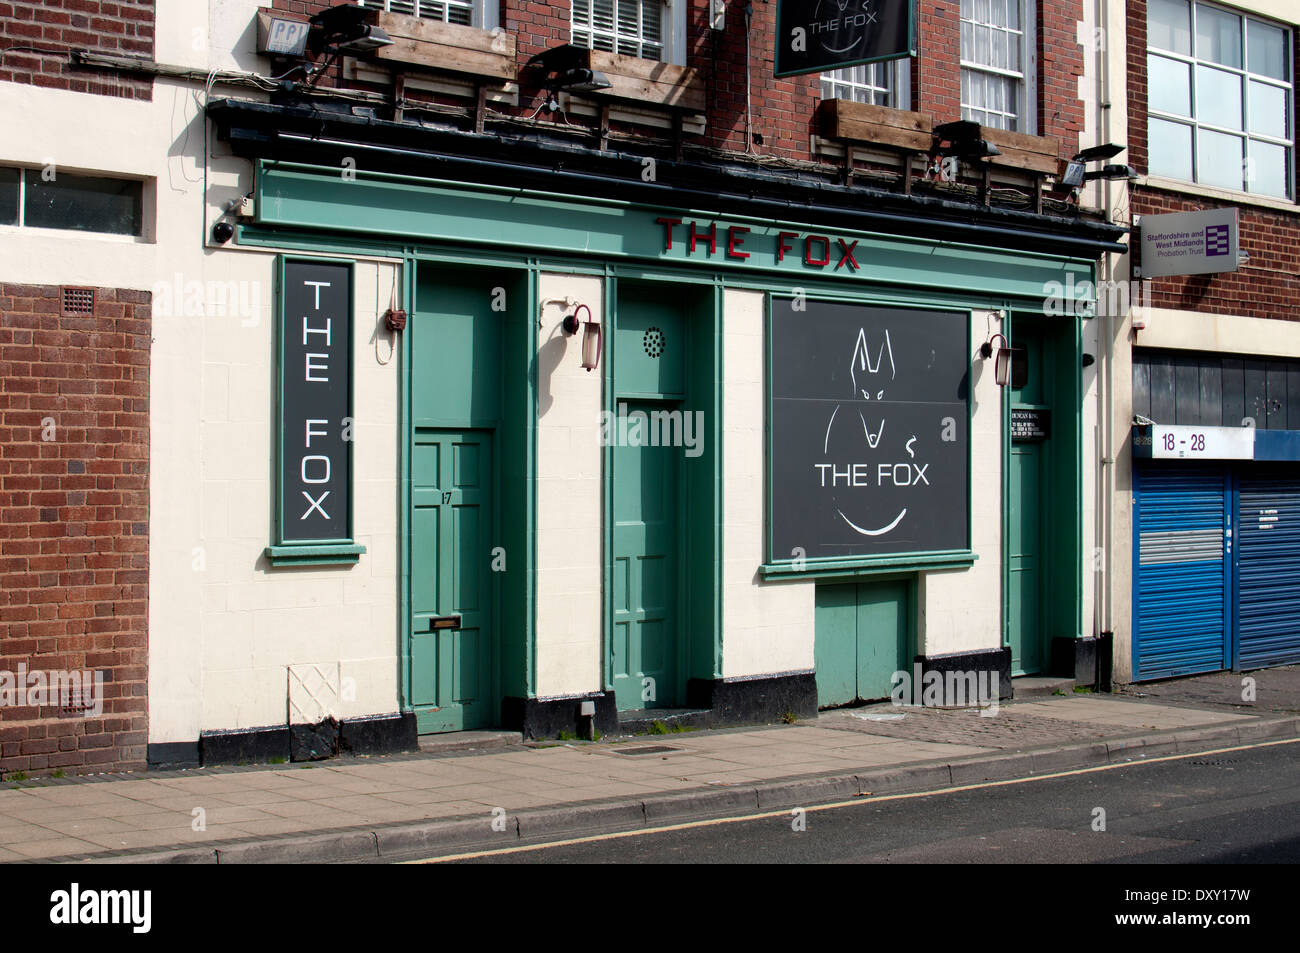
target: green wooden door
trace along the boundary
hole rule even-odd
[[[1007,639],[1012,653],[1012,674],[1034,674],[1045,670],[1045,632],[1047,568],[1046,529],[1050,519],[1050,486],[1044,477],[1047,452],[1046,440],[1011,440],[1008,481],[1007,598]],[[1013,363],[1011,409],[1036,409],[1050,412],[1050,368],[1046,363],[1043,337],[1030,324],[1015,328],[1014,345],[1019,351]]]
[[[420,733],[460,730],[490,726],[498,720],[493,690],[493,601],[491,563],[492,491],[492,435],[490,431],[417,429],[412,460],[411,587],[411,665],[412,699]],[[460,628],[434,628],[434,619],[460,615]]]
[[[911,584],[906,579],[818,586],[815,598],[815,664],[819,707],[826,707],[885,697],[890,694],[894,671],[909,671]]]
[[[617,704],[620,710],[673,707],[677,704],[678,604],[679,478],[681,447],[616,445],[613,451],[612,497],[613,515],[613,589],[612,672]],[[628,404],[628,414],[664,407],[660,404]]]
[[[1011,450],[1008,531],[1008,634],[1012,655],[1012,674],[1032,674],[1042,670],[1042,602],[1043,562],[1041,522],[1044,517],[1041,496],[1042,455],[1040,445],[1033,443],[1014,443]]]

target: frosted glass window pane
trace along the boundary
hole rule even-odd
[[[1200,122],[1233,129],[1242,129],[1242,81],[1239,75],[1205,66],[1197,66],[1197,117]]]
[[[1247,163],[1248,187],[1249,192],[1269,195],[1281,198],[1288,198],[1288,149],[1282,146],[1252,140],[1249,144],[1250,161]]]
[[[1190,4],[1185,0],[1148,0],[1148,46],[1187,55],[1191,53],[1190,36]]]
[[[1257,82],[1251,82],[1249,88],[1250,132],[1281,138],[1287,138],[1287,124],[1286,91],[1281,88]]]
[[[1241,68],[1241,17],[1201,5],[1196,10],[1197,26],[1196,55],[1198,59],[1208,60],[1227,66]]]
[[[1192,181],[1192,127],[1151,117],[1148,126],[1148,136],[1149,170],[1151,174],[1188,181]]]
[[[1289,72],[1287,68],[1286,41],[1286,33],[1282,28],[1276,27],[1253,20],[1248,20],[1247,33],[1248,67],[1251,72],[1281,80],[1289,80]]]
[[[1008,0],[1007,11],[1007,26],[1016,30],[1020,29],[1020,4],[1021,0]]]
[[[1198,181],[1204,184],[1236,190],[1243,190],[1244,174],[1243,138],[1211,131],[1203,128],[1198,131],[1198,149],[1197,153]]]
[[[1191,116],[1190,81],[1190,67],[1185,63],[1156,55],[1148,54],[1148,72],[1149,106],[1151,110],[1187,116]]]

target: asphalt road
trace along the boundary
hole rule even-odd
[[[1085,768],[1062,777],[985,785],[963,791],[939,791],[879,800],[864,798],[845,806],[807,807],[801,831],[793,814],[706,820],[664,831],[626,835],[593,833],[586,842],[536,845],[455,858],[455,862],[482,863],[978,863],[1294,863],[1300,860],[1300,744],[1293,743],[1098,770]],[[1093,830],[1102,818],[1097,809],[1104,810],[1105,830]]]

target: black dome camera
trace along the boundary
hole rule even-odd
[[[234,227],[229,222],[223,221],[219,221],[213,227],[212,232],[212,236],[215,241],[220,244],[224,244],[230,241],[234,234]]]

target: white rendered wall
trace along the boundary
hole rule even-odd
[[[974,311],[969,339],[972,389],[971,474],[971,517],[972,549],[978,558],[969,569],[921,573],[918,587],[918,642],[920,655],[939,655],[1001,648],[1001,565],[1002,438],[1001,391],[994,378],[993,361],[980,359],[977,348],[989,336],[987,311]]]
[[[389,306],[395,265],[361,260],[355,270],[354,360],[355,390],[354,529],[367,551],[352,568],[270,569],[261,554],[270,539],[273,443],[273,252],[213,247],[206,238],[224,200],[252,191],[251,168],[208,131],[205,195],[203,84],[156,80],[150,102],[0,83],[0,128],[23,130],[0,141],[0,163],[132,176],[146,181],[146,236],[140,239],[0,226],[0,281],[127,288],[154,292],[151,392],[149,643],[150,743],[195,741],[200,731],[284,724],[287,712],[288,665],[317,664],[344,688],[331,708],[340,718],[398,710],[397,475],[398,356],[389,364],[386,339],[374,342],[377,315]],[[268,66],[251,55],[255,0],[214,0],[210,3],[161,2],[157,14],[157,60],[198,69]],[[234,307],[221,307],[215,294],[233,290]],[[231,91],[216,86],[213,98]]]
[[[814,669],[814,583],[759,583],[758,568],[764,562],[765,488],[764,465],[764,343],[765,295],[757,292],[729,290],[724,294],[723,479],[723,600],[722,665],[724,678]]]
[[[580,364],[581,335],[565,336],[560,326],[566,311],[563,298],[589,306],[593,319],[604,323],[601,278],[546,273],[539,278],[539,299],[543,302],[538,355],[539,415],[537,433],[536,695],[546,697],[582,694],[601,690],[602,652],[602,449],[600,443],[600,412],[602,408],[602,371],[584,371]]]

